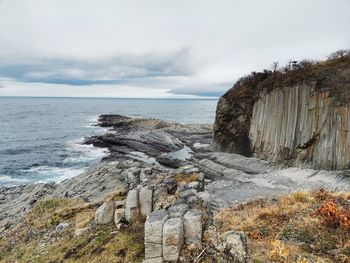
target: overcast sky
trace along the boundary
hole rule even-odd
[[[269,66],[276,60],[283,64],[290,59],[299,60],[303,58],[322,59],[333,51],[350,48],[350,0],[154,0],[0,0],[0,96],[83,96],[106,97],[174,97],[220,96],[240,77],[254,70],[261,70]]]

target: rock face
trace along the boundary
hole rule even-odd
[[[350,103],[349,99],[350,65],[350,58],[342,62],[326,61],[324,65],[316,64],[306,69],[295,70],[288,73],[279,72],[273,73],[256,73],[240,81],[220,99],[217,106],[216,119],[214,127],[214,145],[218,150],[236,153],[249,157],[254,157],[269,161],[319,169],[350,169]]]
[[[255,157],[275,162],[292,159],[295,165],[304,164],[311,164],[314,168],[339,169],[345,169],[350,167],[350,106],[336,106],[336,101],[330,96],[329,91],[315,92],[315,88],[309,85],[301,85],[279,90],[275,90],[268,94],[262,94],[260,99],[254,105],[249,135],[251,143],[251,148]]]

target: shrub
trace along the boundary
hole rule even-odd
[[[317,213],[324,221],[329,227],[336,228],[340,227],[344,229],[350,229],[350,212],[349,210],[341,209],[333,202],[332,201],[328,201],[323,204],[322,205],[317,211]]]

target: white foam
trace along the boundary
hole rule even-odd
[[[63,163],[78,163],[85,162],[98,161],[109,154],[109,150],[105,148],[99,148],[95,147],[91,144],[87,145],[85,144],[81,144],[84,142],[84,138],[80,138],[80,139],[69,141],[66,143],[68,150],[76,154],[78,156],[69,157],[63,160]]]
[[[88,122],[97,124],[98,122],[99,116],[88,116],[87,122],[88,120]]]
[[[0,183],[1,185],[5,185],[9,184],[14,185],[23,184],[29,182],[29,180],[28,179],[12,178],[11,176],[1,175],[0,176]]]
[[[62,181],[76,176],[86,171],[86,168],[67,168],[55,167],[43,166],[39,166],[37,167],[31,168],[29,171],[34,173],[41,177],[41,179],[34,181],[37,183],[55,182],[58,183]]]

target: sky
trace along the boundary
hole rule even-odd
[[[254,71],[270,68],[272,63],[277,61],[283,66],[288,60],[315,59],[323,59],[336,50],[350,48],[350,0],[171,0],[0,0],[0,96],[115,97],[172,98],[189,98],[216,97],[221,95],[232,86],[237,79]]]

